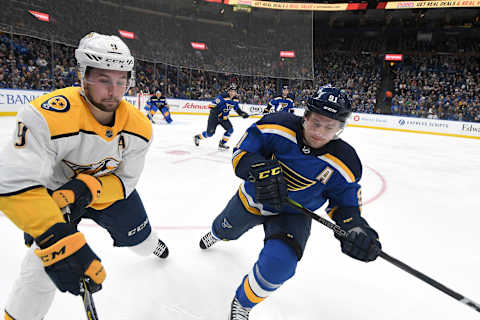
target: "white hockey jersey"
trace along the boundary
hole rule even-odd
[[[105,126],[98,123],[91,113],[78,87],[70,87],[54,91],[36,99],[18,113],[17,120],[17,129],[14,134],[13,139],[0,153],[0,209],[20,228],[35,237],[43,232],[56,222],[62,222],[63,218],[57,206],[45,189],[55,190],[80,173],[94,175],[102,181],[103,188],[100,198],[91,206],[95,209],[103,209],[116,201],[127,197],[134,190],[144,166],[146,153],[152,141],[152,126],[146,117],[137,109],[123,99],[115,114],[114,126]]]

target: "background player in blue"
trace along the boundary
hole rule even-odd
[[[286,85],[282,87],[282,93],[278,95],[268,102],[267,106],[264,110],[264,114],[283,111],[286,112],[294,112],[294,98],[293,96],[289,94],[289,89]]]
[[[244,118],[250,117],[247,113],[240,109],[236,89],[236,87],[233,83],[228,89],[228,93],[219,94],[212,102],[207,126],[207,130],[194,136],[194,142],[196,146],[199,146],[200,140],[213,136],[215,133],[217,125],[221,125],[226,130],[222,138],[219,143],[219,150],[226,150],[229,148],[226,144],[233,132],[233,127],[231,122],[229,119],[229,112],[233,109],[241,116]]]
[[[164,118],[167,123],[172,123],[171,113],[170,113],[168,105],[165,96],[163,96],[161,90],[157,89],[154,94],[147,102],[144,108],[147,112],[147,117],[152,123],[156,123],[153,118],[158,111],[162,114]]]
[[[375,260],[379,254],[381,246],[376,233],[361,216],[361,191],[359,183],[362,173],[361,163],[354,149],[339,137],[351,112],[351,105],[347,95],[335,88],[324,86],[308,99],[306,113],[302,118],[286,112],[268,114],[248,128],[234,149],[232,161],[236,175],[244,180],[223,211],[213,221],[212,230],[200,239],[200,248],[207,249],[220,240],[236,240],[254,226],[263,225],[265,236],[264,246],[250,271],[243,278],[231,303],[230,320],[248,320],[250,309],[269,296],[295,273],[297,262],[301,259],[310,234],[311,218],[284,203],[287,196],[312,211],[319,209],[324,203],[329,202],[327,211],[338,226],[347,231],[347,237],[340,240],[342,252],[356,259],[367,262]]]

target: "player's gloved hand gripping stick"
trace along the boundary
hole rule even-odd
[[[452,290],[431,278],[424,274],[412,268],[399,260],[397,260],[380,249],[378,249],[378,255],[385,260],[416,277],[455,299],[479,312],[480,312],[480,304],[479,304],[456,292]],[[348,233],[339,226],[328,220],[318,215],[312,211],[304,207],[300,204],[290,199],[287,199],[289,205],[296,208],[304,214],[308,215],[314,220],[322,224],[328,228],[334,231],[336,237],[342,239],[347,239]]]
[[[82,296],[87,317],[90,320],[98,319],[93,299],[92,294],[102,288],[101,284],[105,279],[106,273],[99,259],[87,244],[83,234],[76,230],[75,222],[83,215],[85,208],[99,198],[101,191],[101,182],[94,177],[84,174],[80,174],[53,192],[52,197],[61,209],[67,223],[58,223],[53,226],[35,240],[39,247],[35,252],[42,260],[47,273],[58,288],[63,292],[67,291],[73,294]]]

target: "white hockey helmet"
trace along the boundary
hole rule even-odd
[[[93,32],[91,32],[80,40],[79,46],[75,51],[75,57],[77,61],[82,83],[87,67],[110,70],[125,71],[130,72],[129,87],[135,86],[134,59],[127,45],[117,36],[104,35]]]

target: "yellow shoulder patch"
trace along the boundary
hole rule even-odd
[[[31,104],[40,112],[47,123],[49,128],[51,137],[63,135],[78,132],[79,128],[79,120],[81,117],[84,103],[80,95],[80,88],[76,87],[69,87],[62,89],[56,90],[48,94],[42,96],[32,101]]]

